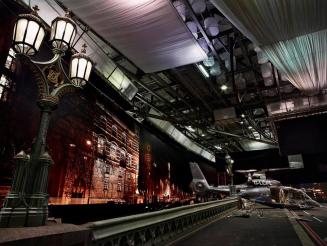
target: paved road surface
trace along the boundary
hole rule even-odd
[[[292,211],[294,212],[300,217],[298,218],[302,218],[304,223],[306,223],[309,227],[309,231],[311,227],[311,229],[315,232],[314,233],[318,235],[322,241],[323,241],[327,244],[327,207],[323,207],[321,208],[315,208],[310,210],[306,210]]]
[[[292,246],[303,245],[300,240],[298,235],[288,217],[286,210],[282,209],[273,209],[261,206],[257,206],[258,209],[253,211],[249,218],[239,217],[236,216],[228,217],[218,220],[199,230],[170,245],[177,246],[209,246],[218,245],[229,246],[227,245],[236,246],[242,246],[246,245],[255,246],[283,246],[281,245]],[[234,215],[238,215],[235,212]]]

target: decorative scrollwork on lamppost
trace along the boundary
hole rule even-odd
[[[32,13],[19,15],[14,27],[13,40],[13,48],[16,52],[16,58],[25,64],[31,69],[38,86],[38,106],[41,112],[40,123],[37,135],[32,145],[30,157],[23,150],[15,157],[16,167],[12,186],[11,190],[5,200],[4,205],[0,212],[0,227],[39,226],[45,224],[48,216],[48,196],[47,192],[48,178],[48,171],[53,162],[49,154],[46,149],[46,138],[51,114],[56,108],[62,96],[83,87],[88,81],[92,69],[93,63],[90,58],[85,55],[86,51],[86,45],[84,45],[81,52],[72,56],[70,64],[69,76],[66,73],[62,64],[62,59],[66,51],[71,48],[76,34],[76,25],[67,15],[64,17],[57,17],[52,21],[50,39],[53,49],[53,58],[47,61],[35,61],[30,57],[37,53],[41,45],[46,34],[46,28],[43,22],[37,14],[38,7],[35,6]]]

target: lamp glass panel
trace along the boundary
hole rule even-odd
[[[74,26],[70,23],[67,23],[65,33],[63,38],[70,46],[73,41],[75,34]]]
[[[61,40],[63,39],[63,36],[65,28],[66,22],[62,20],[58,20],[57,23],[56,28],[55,32],[56,30],[55,37],[53,38]]]
[[[55,37],[54,36],[56,31],[57,22],[54,22],[51,27],[50,41],[51,40]]]
[[[38,50],[39,50],[40,47],[42,43],[42,41],[45,35],[45,32],[43,28],[41,28],[38,35],[37,39],[35,43],[35,49]]]
[[[29,21],[27,28],[27,31],[25,39],[24,42],[33,46],[34,42],[37,37],[37,34],[39,30],[40,26],[39,24],[34,21]]]
[[[78,61],[79,59],[77,58],[73,58],[75,59],[72,59],[71,65],[70,70],[71,68],[71,72],[70,77],[73,78],[71,77],[76,77],[77,69]]]
[[[87,61],[86,59],[82,58],[80,58],[79,61],[78,69],[77,73],[77,77],[82,78],[84,78],[84,74],[86,69]]]
[[[89,77],[91,72],[92,66],[92,64],[89,60],[88,63],[85,75],[85,80],[88,81],[89,79]]]
[[[16,24],[17,26],[16,30],[16,34],[14,38],[14,40],[19,42],[23,41],[24,35],[27,25],[28,21],[25,19],[19,19]]]

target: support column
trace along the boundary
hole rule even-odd
[[[5,200],[3,207],[0,212],[0,227],[12,227],[23,226],[25,221],[27,205],[25,199],[23,189],[24,191],[25,181],[26,167],[29,160],[29,156],[23,151],[21,151],[15,156],[15,160],[16,168],[12,185],[10,191]]]

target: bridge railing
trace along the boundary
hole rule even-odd
[[[94,245],[115,246],[157,245],[165,245],[165,242],[171,241],[184,233],[192,230],[201,224],[214,219],[237,206],[237,198],[230,198],[222,200],[190,205],[158,211],[129,216],[106,220],[93,222],[88,223],[86,226],[92,230],[92,240]]]

